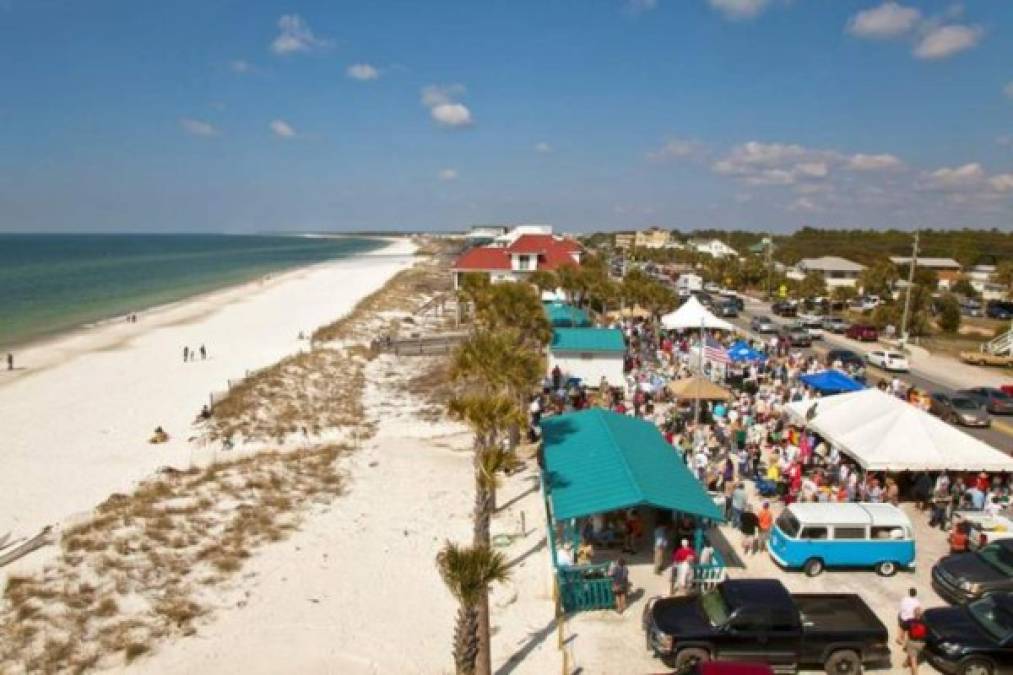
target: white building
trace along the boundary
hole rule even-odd
[[[824,256],[817,258],[804,258],[798,261],[792,270],[787,273],[788,277],[795,280],[802,280],[810,272],[816,272],[822,275],[828,288],[843,286],[855,287],[858,282],[858,277],[865,267],[858,263],[836,256]]]
[[[688,242],[689,247],[698,252],[708,254],[715,258],[732,257],[738,257],[737,251],[719,239],[702,240],[698,239],[693,239]]]
[[[553,233],[553,229],[551,225],[539,224],[520,224],[510,228],[500,235],[496,237],[492,244],[495,246],[509,247],[513,244],[521,237],[527,235],[551,236]]]

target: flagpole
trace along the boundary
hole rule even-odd
[[[703,363],[705,342],[704,331],[705,317],[701,315],[700,337],[698,371],[698,377],[703,379],[703,370],[702,365]],[[700,406],[699,391],[697,391],[695,399],[694,418],[694,446],[696,445],[696,441],[699,437],[700,411]]]

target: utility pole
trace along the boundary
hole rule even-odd
[[[768,236],[766,240],[766,259],[768,275],[767,276],[767,300],[770,301],[772,297],[772,275],[773,271],[772,250],[773,245],[772,242],[772,237]]]
[[[908,285],[906,289],[905,299],[902,317],[901,334],[901,349],[907,345],[908,335],[907,325],[909,317],[911,293],[912,289],[915,270],[917,263],[919,237],[919,233],[916,229],[914,237],[913,249],[908,278]]]

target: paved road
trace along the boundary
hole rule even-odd
[[[1013,416],[993,416],[992,427],[985,429],[961,427],[964,431],[1009,454],[1013,454]],[[831,348],[849,349],[863,355],[875,343],[860,343],[842,336],[825,333],[823,339],[814,341],[814,351],[822,356]],[[745,298],[745,311],[737,318],[731,321],[748,332],[750,319],[756,315],[766,315],[779,324],[791,323],[792,319],[783,319],[772,314],[768,304],[749,298]],[[917,368],[908,373],[898,375],[903,381],[920,389],[932,392],[953,393],[953,388],[932,379],[928,374],[921,372]],[[880,379],[892,379],[895,375],[875,367],[867,366],[868,381],[873,384]]]

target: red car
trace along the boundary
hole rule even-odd
[[[878,340],[878,330],[873,326],[865,324],[854,324],[847,329],[845,333],[846,337],[860,341],[866,341],[873,342]]]
[[[708,662],[695,664],[690,671],[673,671],[672,675],[773,675],[774,671],[769,665],[756,663],[738,662]]]

